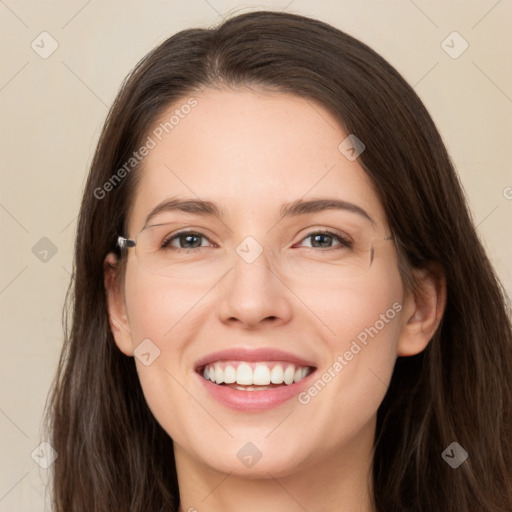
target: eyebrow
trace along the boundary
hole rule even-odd
[[[377,226],[375,222],[369,214],[361,207],[348,201],[332,198],[322,198],[320,199],[305,200],[299,199],[289,203],[285,203],[281,206],[280,211],[281,219],[288,217],[294,217],[302,215],[321,212],[327,210],[342,210],[357,214],[369,221],[373,226]],[[203,216],[212,216],[221,219],[224,217],[223,211],[214,202],[197,199],[187,199],[171,198],[163,201],[151,210],[146,219],[145,224],[143,229],[147,228],[151,220],[160,213],[176,211]]]

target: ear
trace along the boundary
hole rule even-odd
[[[110,327],[114,337],[117,346],[126,356],[133,356],[134,349],[129,322],[126,311],[126,306],[123,291],[116,281],[116,274],[118,271],[118,261],[115,253],[109,253],[104,260],[104,284],[105,288]]]
[[[446,304],[446,279],[443,271],[436,267],[428,270],[413,270],[414,277],[417,284],[417,289],[409,291],[404,302],[403,323],[397,348],[397,356],[413,356],[424,350],[434,335],[440,323]]]

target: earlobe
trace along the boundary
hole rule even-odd
[[[442,319],[446,303],[446,279],[443,272],[437,269],[437,271],[429,270],[414,270],[417,289],[409,293],[405,301],[403,317],[403,323],[397,348],[397,356],[413,356],[424,350],[434,335]]]
[[[118,262],[115,254],[109,252],[104,261],[104,282],[110,327],[117,346],[126,356],[133,356],[134,349],[124,299],[123,292],[116,280],[116,273],[118,269]]]

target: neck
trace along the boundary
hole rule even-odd
[[[372,483],[371,470],[373,455],[372,447],[375,425],[373,422],[366,427],[366,435],[361,431],[356,439],[352,439],[344,446],[329,450],[327,457],[318,460],[312,464],[301,463],[284,476],[275,477],[270,467],[260,478],[244,478],[232,473],[221,473],[203,464],[192,457],[175,443],[175,454],[180,492],[180,507],[178,512],[234,512],[242,510],[246,512],[283,512],[311,510],[318,512],[376,512],[372,502]]]

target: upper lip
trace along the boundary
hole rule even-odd
[[[198,370],[207,365],[217,361],[226,360],[254,362],[277,361],[289,362],[299,366],[308,367],[315,367],[314,363],[303,358],[287,352],[269,347],[269,348],[250,349],[248,348],[233,348],[216,351],[205,356],[196,361],[194,369]]]

